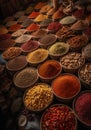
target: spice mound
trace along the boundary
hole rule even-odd
[[[85,58],[86,60],[91,61],[91,43],[89,44],[82,49],[82,54]]]
[[[46,3],[44,2],[40,2],[36,5],[35,5],[34,9],[36,9],[37,10],[42,8]]]
[[[62,11],[58,10],[53,14],[52,18],[56,20],[57,19],[61,18],[65,15],[64,14]]]
[[[88,38],[91,38],[91,26],[87,28],[84,32],[84,34],[88,36]]]
[[[25,92],[24,99],[24,103],[27,108],[28,109],[34,111],[40,111],[44,109],[49,106],[49,105],[52,101],[53,99],[53,95],[51,87],[49,87],[49,85],[43,83],[39,83],[41,84],[38,84],[29,89]]]
[[[57,39],[55,35],[53,34],[48,34],[46,35],[39,40],[40,44],[40,45],[45,46],[53,44],[56,40]]]
[[[12,37],[11,34],[7,34],[9,33],[0,35],[0,41],[4,40],[9,39]]]
[[[48,18],[48,16],[43,14],[39,14],[34,20],[34,22],[40,22]]]
[[[56,76],[60,73],[62,68],[61,67],[60,63],[55,60],[50,60],[46,61],[42,64],[39,66],[38,71],[40,77],[47,78],[52,78]]]
[[[29,52],[33,51],[39,47],[39,45],[37,41],[33,40],[29,40],[29,41],[22,45],[21,48],[23,52]]]
[[[31,34],[33,38],[39,38],[44,37],[45,34],[46,36],[47,32],[45,29],[38,29],[38,30],[32,33]]]
[[[58,22],[53,22],[49,24],[48,27],[48,31],[56,32],[57,31],[61,28],[61,24]]]
[[[73,14],[74,17],[79,18],[80,18],[80,19],[84,17],[84,9],[78,9],[80,10],[76,10]]]
[[[76,18],[72,16],[68,16],[64,17],[64,18],[60,20],[60,23],[64,25],[69,24],[71,24],[75,22],[76,20]]]
[[[52,20],[48,18],[48,19],[43,20],[40,24],[41,27],[45,27],[49,25],[52,21]]]
[[[38,30],[40,28],[38,24],[33,23],[31,24],[25,29],[31,32],[34,31]]]
[[[86,64],[83,66],[82,67],[79,72],[80,79],[84,82],[90,85],[91,87],[91,63],[87,64]]]
[[[75,104],[74,108],[79,120],[84,124],[88,126],[91,126],[91,91],[89,92],[85,92],[84,90],[84,93],[79,96],[76,100],[74,106]]]
[[[5,51],[2,53],[2,57],[7,60],[14,58],[20,55],[21,53],[21,49],[18,47],[11,47],[9,48]]]
[[[28,68],[26,68],[15,74],[14,79],[14,83],[17,87],[21,88],[25,88],[29,87],[34,84],[37,80],[38,79],[37,70],[34,68],[26,67]]]
[[[47,59],[48,55],[48,51],[45,49],[39,48],[41,49],[38,49],[32,52],[27,55],[27,60],[29,63],[36,64],[40,63]]]
[[[16,31],[17,32],[12,33],[12,37],[18,37],[24,34],[24,32],[25,34],[27,30],[23,29],[20,29]]]
[[[60,29],[59,30],[56,34],[58,38],[64,41],[65,40],[69,38],[70,37],[74,36],[74,32],[69,28],[71,27],[66,27],[64,26]]]
[[[27,17],[33,19],[31,18],[35,18],[41,13],[37,12],[33,12]]]
[[[19,56],[17,56],[17,57],[13,59],[8,61],[6,64],[6,68],[11,71],[17,71],[24,68],[27,64],[27,61],[25,56],[21,55]]]
[[[51,8],[52,7],[48,4],[46,5],[45,5],[40,9],[40,13],[47,13]]]
[[[19,24],[15,24],[11,26],[10,25],[9,31],[12,32],[16,31],[20,29],[21,29],[21,25]]]
[[[84,63],[85,61],[84,57],[82,57],[82,54],[74,52],[67,54],[61,58],[61,63],[63,67],[63,68],[70,69],[77,69],[81,67]]]
[[[47,110],[45,111],[41,119],[41,130],[67,130],[65,129],[72,130],[76,130],[77,121],[73,111],[67,106],[65,105],[57,105],[59,104],[55,105],[51,107]]]
[[[28,18],[25,20],[24,21],[21,26],[23,27],[27,27],[31,24],[32,24],[33,21],[29,18]]]
[[[55,95],[60,98],[67,98],[65,99],[69,98],[72,98],[78,94],[80,90],[80,83],[78,78],[74,75],[69,74],[65,74],[63,75],[62,75],[58,77],[55,79],[54,80],[52,83],[52,88]]]
[[[8,39],[0,41],[0,50],[6,50],[6,49],[15,45],[15,41],[12,39]]]
[[[52,45],[49,49],[49,54],[55,56],[61,56],[65,54],[69,51],[69,45],[63,42],[56,42],[56,43]]]
[[[88,40],[87,36],[83,35],[79,35],[75,36],[71,38],[68,39],[67,42],[70,46],[70,49],[75,50],[79,50],[80,49],[87,44]]]

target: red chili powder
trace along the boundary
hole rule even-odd
[[[51,78],[55,76],[60,72],[61,68],[60,64],[56,61],[54,60],[50,60],[48,61],[47,61],[40,65],[42,66],[39,67],[39,71],[38,69],[40,75],[44,77],[45,78]]]
[[[38,48],[39,45],[37,41],[31,40],[27,42],[21,46],[22,50],[27,52],[28,51],[32,51]]]
[[[75,103],[75,110],[79,118],[86,123],[91,126],[91,92],[86,92],[88,93],[81,94],[77,99]]]
[[[48,30],[53,31],[57,31],[61,28],[61,24],[57,22],[53,22],[49,24],[48,29]]]
[[[84,9],[78,9],[80,10],[76,10],[73,14],[76,18],[80,18],[84,17]]]
[[[27,17],[31,18],[35,18],[41,13],[37,12],[33,12]]]
[[[42,130],[75,130],[76,128],[76,119],[74,114],[73,111],[71,111],[69,107],[61,105],[56,105],[54,106],[53,106],[46,111],[42,117],[42,120],[41,124]]]
[[[64,98],[70,98],[77,94],[79,92],[80,88],[80,82],[79,81],[75,76],[71,75],[62,75],[58,77],[53,81],[52,86],[54,93],[58,96]]]
[[[40,28],[38,24],[33,24],[35,23],[32,24],[26,28],[28,31],[35,31],[39,29]]]

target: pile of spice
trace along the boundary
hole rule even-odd
[[[82,30],[82,31],[86,29],[89,25],[89,23],[85,20],[79,20],[71,26],[71,29],[75,31],[79,31]]]
[[[53,8],[51,8],[47,13],[48,16],[50,16],[54,14],[55,13],[55,9]]]
[[[69,28],[71,27],[67,27],[63,26],[61,29],[60,28],[56,34],[58,38],[64,41],[70,37],[74,36],[74,32]]]
[[[63,74],[65,75],[61,75],[55,79],[54,80],[52,83],[52,88],[54,93],[57,97],[61,98],[65,99],[64,98],[68,99],[66,98],[72,98],[78,94],[80,90],[80,83],[78,78],[74,75],[68,74]]]
[[[9,39],[12,37],[11,34],[7,34],[9,33],[0,35],[0,41],[4,40]]]
[[[86,126],[91,126],[91,91],[87,92],[86,93],[85,90],[83,94],[79,94],[81,95],[76,99],[74,106],[75,111],[79,119],[80,119],[82,123],[88,125]]]
[[[91,85],[91,63],[87,64],[86,64],[80,69],[79,74],[81,80],[86,83],[90,85]]]
[[[84,32],[84,34],[88,36],[88,38],[91,38],[91,26],[87,28]]]
[[[15,45],[15,41],[12,39],[8,39],[0,41],[0,50],[6,50],[6,49]]]
[[[38,10],[42,8],[46,3],[42,2],[40,2],[36,5],[35,5],[34,9]]]
[[[31,34],[33,38],[40,38],[44,37],[45,34],[46,36],[47,32],[45,29],[38,29],[38,30],[32,33]]]
[[[90,14],[86,16],[86,20],[90,23],[88,24],[91,24],[91,14]]]
[[[84,64],[85,60],[81,53],[72,52],[70,53],[69,53],[62,57],[61,60],[60,60],[63,67],[63,68],[70,69],[78,69],[79,68]]]
[[[60,19],[64,16],[64,13],[62,11],[58,10],[53,14],[52,18],[55,20]]]
[[[39,14],[34,20],[34,22],[40,22],[48,18],[48,16],[43,14]]]
[[[25,34],[21,35],[20,37],[16,38],[15,42],[21,44],[26,42],[30,40],[31,39],[31,35]]]
[[[70,49],[75,50],[79,50],[80,49],[87,44],[88,40],[87,36],[85,35],[77,35],[73,37],[68,39],[67,42],[70,46]]]
[[[40,39],[39,38],[40,45],[45,47],[53,44],[56,40],[57,39],[55,35],[53,34],[48,34],[46,35]]]
[[[53,22],[49,24],[47,30],[48,28],[48,31],[54,32],[58,31],[61,27],[61,24],[58,22]]]
[[[26,13],[23,11],[19,11],[15,13],[14,18],[16,18],[16,19],[24,15]]]
[[[60,21],[61,24],[66,25],[74,23],[76,20],[77,19],[73,16],[67,16],[62,19]]]
[[[51,8],[52,7],[48,4],[46,5],[45,5],[40,9],[40,13],[47,13]]]
[[[39,48],[41,49],[34,50],[36,51],[30,52],[27,56],[27,61],[32,64],[37,64],[42,62],[47,59],[48,55],[48,51],[45,49]]]
[[[77,125],[76,120],[76,118],[73,111],[67,106],[65,105],[55,105],[51,107],[46,111],[45,111],[41,119],[41,130],[67,130],[65,129],[71,130],[75,130],[77,126],[75,125]]]
[[[6,68],[11,71],[17,71],[22,69],[27,65],[27,61],[25,56],[23,55],[19,55],[21,56],[17,56],[17,57],[13,59],[8,61],[6,64]]]
[[[38,24],[33,23],[31,24],[25,29],[32,32],[33,31],[35,31],[39,29],[40,28]]]
[[[42,64],[39,66],[38,71],[40,77],[47,78],[52,78],[56,76],[60,73],[61,73],[62,68],[61,67],[60,63],[55,60],[48,60],[46,61]]]
[[[25,14],[29,15],[33,10],[34,8],[31,6],[33,5],[29,6],[25,11]]]
[[[65,54],[69,51],[69,45],[63,42],[56,42],[56,43],[52,45],[49,49],[49,54],[53,56],[61,56]]]
[[[29,41],[22,45],[21,48],[23,52],[29,52],[33,51],[39,47],[39,46],[38,42],[33,40],[29,40]]]
[[[28,109],[34,111],[40,111],[44,109],[49,106],[49,105],[52,101],[53,99],[53,95],[51,87],[49,87],[49,85],[43,83],[39,83],[41,84],[35,85],[30,89],[29,88],[27,92],[25,92],[24,101],[24,103],[27,108]]]
[[[32,12],[28,17],[28,18],[32,18],[32,19],[37,17],[40,13],[38,12]]]
[[[43,20],[40,24],[41,27],[47,27],[52,21],[52,20],[48,18],[48,19]]]
[[[83,18],[84,18],[85,14],[84,16],[84,9],[80,9],[76,10],[74,13],[73,11],[73,16],[80,19]]]
[[[25,15],[23,16],[22,16],[16,21],[19,23],[23,23],[23,21],[27,19],[27,16]]]
[[[22,88],[26,88],[32,86],[38,79],[37,70],[34,68],[28,67],[22,70],[16,74],[15,73],[14,79],[14,83],[17,87]]]
[[[7,28],[3,25],[0,25],[0,35],[5,34],[9,33],[8,32]]]
[[[21,49],[18,47],[11,47],[9,48],[5,51],[2,53],[2,57],[7,60],[14,58],[20,55],[21,53]]]
[[[91,61],[91,43],[89,44],[87,44],[82,50],[82,54],[85,58],[86,60]]]
[[[15,24],[9,27],[11,28],[7,29],[11,32],[17,31],[17,30],[21,29],[21,25],[17,23],[18,24]]]
[[[13,25],[17,24],[17,21],[8,21],[5,26],[8,27],[12,26]]]
[[[18,37],[22,35],[28,31],[24,29],[20,29],[18,30],[13,33],[12,32],[12,37]]]
[[[29,26],[29,25],[33,23],[33,21],[29,18],[25,19],[27,20],[23,20],[25,21],[20,25],[25,28]]]
[[[14,19],[14,17],[13,16],[9,16],[7,17],[2,21],[5,23],[7,23],[9,21],[13,21]]]

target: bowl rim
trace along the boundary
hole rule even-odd
[[[39,83],[40,82],[36,83],[37,84],[30,86],[32,87],[27,88],[25,92],[24,91],[23,100],[24,106],[29,110],[33,112],[40,112],[46,109],[52,102],[54,97],[53,92],[49,84],[47,83],[41,82]],[[51,89],[52,98],[50,102],[48,103],[50,104],[46,104],[48,105],[43,108],[39,110],[34,110],[27,108],[27,106],[25,104],[24,100],[26,96],[26,94],[28,91],[29,90],[30,90],[38,86],[39,85],[47,85],[47,87]]]
[[[66,98],[59,96],[54,92],[53,88],[52,84],[53,86],[53,83],[56,79],[53,80],[51,84],[52,90],[55,96],[61,100],[72,100],[74,98],[80,93],[81,89],[81,84],[79,79],[76,75],[69,73],[64,73],[60,75],[56,78],[61,77],[67,75],[75,77],[78,81],[79,85],[79,89],[76,94],[70,97]]]
[[[40,64],[37,69],[38,76],[42,79],[47,80],[51,80],[57,77],[62,71],[62,67],[59,61],[51,59],[46,61],[43,63],[47,62],[51,62],[49,61],[55,62],[60,65],[60,69],[58,73],[55,75],[51,77],[47,77],[47,78],[40,75],[39,70],[39,68],[42,67],[40,66],[44,64]]]
[[[79,121],[88,127],[91,127],[91,125],[90,125],[84,121],[80,119],[80,118],[77,113],[75,109],[75,104],[78,98],[82,95],[86,93],[91,93],[91,90],[85,90],[81,92],[80,92],[73,101],[72,108],[73,106],[73,110],[75,114],[75,115]]]

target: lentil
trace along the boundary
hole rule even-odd
[[[29,109],[35,111],[39,111],[47,107],[51,102],[53,98],[53,94],[51,88],[46,84],[41,83],[37,85],[36,84],[33,88],[29,89],[26,93],[25,91],[24,102],[25,106]]]

